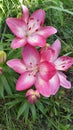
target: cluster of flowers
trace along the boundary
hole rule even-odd
[[[51,26],[43,26],[45,16],[45,12],[41,9],[40,9],[36,11],[29,17],[29,12],[27,7],[23,5],[22,6],[23,13],[21,18],[7,18],[6,22],[9,27],[16,37],[15,38],[12,42],[11,44],[11,48],[14,49],[21,47],[22,47],[22,59],[12,59],[8,61],[7,60],[7,65],[13,69],[15,71],[20,74],[20,76],[16,84],[16,90],[18,91],[27,90],[26,95],[27,98],[30,103],[36,103],[37,99],[40,98],[40,94],[46,97],[49,97],[56,94],[60,87],[60,85],[67,89],[71,88],[71,83],[67,80],[67,76],[61,71],[65,71],[73,65],[73,58],[72,58],[68,56],[62,56],[58,58],[59,52],[60,54],[61,45],[60,41],[58,39],[51,45],[53,46],[47,46],[46,43],[46,39],[53,34],[54,34],[57,32],[56,28],[55,28]],[[29,89],[34,85],[35,87],[35,89]],[[41,48],[39,50],[35,47],[38,46]]]

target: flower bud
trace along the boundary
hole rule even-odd
[[[26,96],[28,100],[29,103],[34,104],[36,103],[38,98],[40,98],[40,94],[39,94],[38,90],[29,89],[26,94]]]
[[[4,51],[0,51],[0,63],[2,63],[6,61],[6,53]]]
[[[2,73],[2,68],[0,66],[0,76]]]

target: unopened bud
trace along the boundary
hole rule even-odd
[[[0,63],[2,63],[6,61],[6,53],[4,51],[0,51]]]
[[[40,95],[38,91],[37,90],[29,89],[26,94],[26,96],[28,100],[29,103],[34,104],[35,104],[40,97]]]
[[[2,73],[2,68],[0,66],[0,76]]]
[[[46,43],[46,47],[50,47],[50,44],[48,43]]]

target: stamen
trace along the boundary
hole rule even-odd
[[[30,18],[30,20],[33,20],[35,18]]]
[[[28,70],[28,68],[25,69]]]
[[[37,23],[39,20],[40,19],[37,19]]]
[[[37,32],[38,30],[39,29],[34,30]]]
[[[42,26],[42,22],[41,21],[40,26]]]
[[[30,74],[29,75],[30,77]]]
[[[32,62],[30,62],[30,65],[32,65]]]
[[[61,66],[64,68],[66,66]]]
[[[31,27],[28,29],[31,30]]]
[[[35,65],[38,66],[38,64]]]

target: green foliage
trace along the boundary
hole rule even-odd
[[[16,92],[15,87],[17,79],[19,75],[17,74],[6,65],[6,63],[1,64],[1,65],[3,69],[3,73],[0,77],[0,113],[0,129],[9,130],[59,130],[73,130],[73,126],[72,122],[73,118],[73,89],[69,90],[61,89],[60,90],[57,95],[49,97],[48,99],[43,97],[34,105],[35,104],[29,104],[26,99],[24,91],[22,92]],[[73,30],[73,20],[72,22],[73,16],[73,2],[70,0],[21,0],[23,1],[17,0],[0,0],[0,50],[4,50],[7,54],[7,60],[14,58],[20,58],[21,56],[21,49],[16,50],[12,50],[10,47],[11,41],[12,41],[14,37],[13,35],[8,28],[5,21],[7,17],[17,17],[22,14],[21,13],[21,3],[25,4],[30,10],[30,14],[37,9],[41,8],[45,10],[46,12],[45,24],[47,25],[51,25],[55,26],[58,30],[58,33],[47,40],[47,42],[51,43],[52,44],[55,39],[58,38],[60,39],[62,44],[62,48],[61,55],[66,55],[73,56],[73,34],[72,36]],[[69,80],[71,80],[73,87],[73,68],[71,68],[67,73]]]

